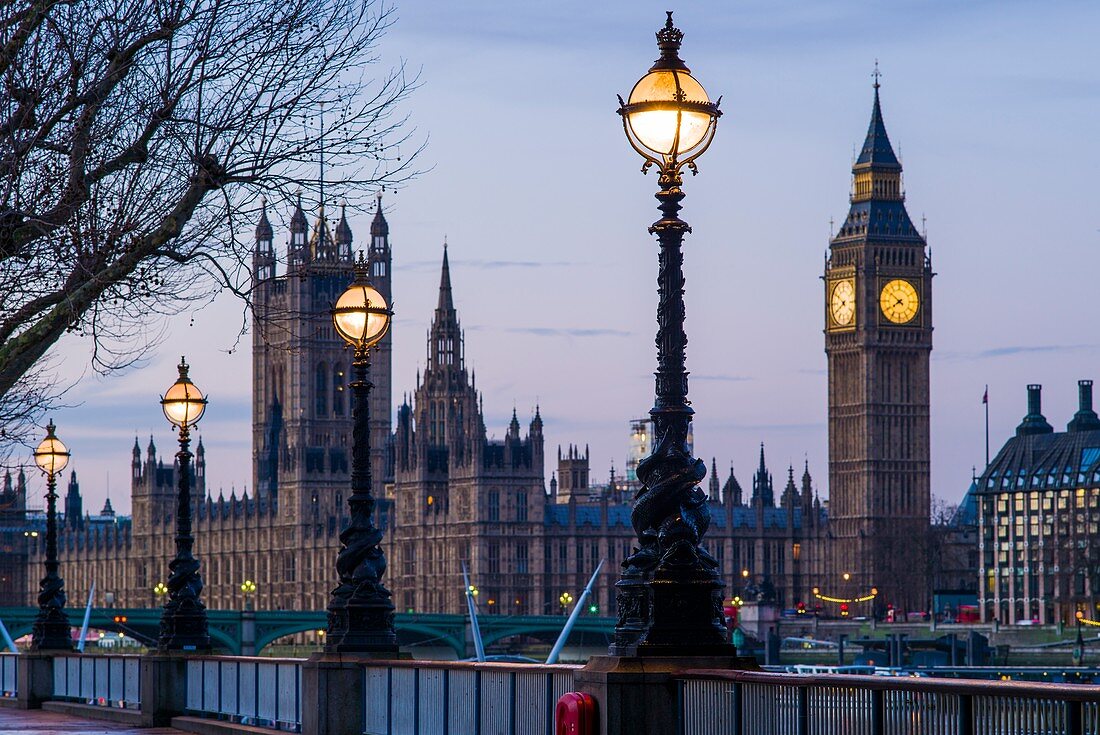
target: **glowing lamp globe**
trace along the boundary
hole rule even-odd
[[[179,375],[177,380],[160,400],[164,414],[171,423],[180,428],[188,427],[198,422],[205,410],[208,401],[197,387],[190,380],[188,374],[189,367],[183,357],[178,367]]]
[[[47,426],[47,435],[37,447],[33,454],[36,465],[47,475],[54,475],[66,467],[70,457],[70,453],[65,445],[55,436],[55,426],[51,419]]]
[[[627,100],[620,108],[628,138],[637,151],[644,156],[659,163],[688,162],[702,153],[711,142],[719,115],[718,103],[712,103],[705,90],[677,54],[684,34],[674,27],[670,11],[665,26],[657,35],[661,56],[642,79],[636,83]]]
[[[358,347],[368,348],[378,343],[388,331],[392,314],[383,296],[364,279],[359,278],[339,297],[333,310],[333,321],[337,332],[348,344]]]

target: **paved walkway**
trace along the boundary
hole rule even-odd
[[[99,735],[103,734],[120,735],[127,733],[140,733],[144,735],[180,735],[181,731],[170,728],[141,729],[114,723],[86,720],[66,715],[38,710],[22,710],[3,708],[0,711],[0,735]]]

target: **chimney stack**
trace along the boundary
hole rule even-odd
[[[1041,413],[1041,384],[1029,384],[1027,388],[1028,394],[1028,412],[1017,429],[1017,436],[1053,433],[1053,428]]]
[[[1067,426],[1068,432],[1100,430],[1100,418],[1093,409],[1092,380],[1078,380],[1079,394],[1079,409]]]

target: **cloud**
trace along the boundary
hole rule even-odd
[[[710,428],[737,431],[770,432],[800,432],[824,430],[826,426],[825,422],[787,423],[760,423],[717,422],[709,424]]]
[[[458,259],[450,258],[451,265],[467,268],[486,270],[493,270],[509,268],[520,268],[524,269],[550,267],[565,267],[582,266],[587,264],[569,261],[529,261],[466,259]],[[404,271],[437,271],[441,266],[441,260],[424,260],[404,263],[395,266],[395,270]]]
[[[1075,345],[1025,345],[1007,346],[975,351],[962,351],[932,352],[932,358],[939,360],[975,360],[988,359],[1025,354],[1067,354],[1100,350],[1100,345],[1092,344],[1077,344]]]
[[[571,328],[527,327],[499,327],[483,325],[469,325],[464,330],[471,332],[488,332],[501,331],[516,334],[524,334],[541,337],[625,337],[633,335],[629,331],[605,328]]]
[[[564,328],[528,327],[509,327],[502,330],[511,333],[526,334],[543,337],[624,337],[631,336],[631,332],[623,330],[600,328]]]
[[[755,378],[751,376],[727,375],[719,374],[715,375],[701,374],[691,374],[689,378],[693,381],[737,382],[753,381]]]

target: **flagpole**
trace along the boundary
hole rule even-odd
[[[989,411],[988,390],[988,386],[986,384],[983,403],[985,408],[985,463],[987,469],[990,461],[989,454]]]

